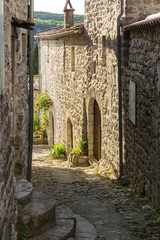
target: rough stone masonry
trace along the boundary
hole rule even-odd
[[[19,0],[9,0],[11,1],[4,0],[4,61],[5,59],[4,73],[5,89],[4,96],[0,96],[0,239],[5,240],[16,239],[16,233],[15,228],[17,212],[16,191],[16,178],[26,177],[28,150],[28,91],[27,68],[27,31],[19,28],[14,28],[11,23],[12,17],[15,17],[19,19],[28,20],[28,0],[21,1]]]
[[[103,172],[110,170],[117,176],[119,175],[119,112],[118,63],[120,60],[117,53],[118,41],[117,37],[118,17],[121,11],[122,16],[120,21],[122,42],[121,47],[122,54],[121,59],[122,63],[121,67],[122,93],[123,118],[122,122],[123,138],[123,156],[124,174],[128,174],[131,182],[136,190],[141,193],[145,194],[152,200],[155,205],[159,205],[159,198],[160,194],[159,185],[159,125],[159,86],[159,60],[157,51],[159,47],[157,30],[147,30],[143,27],[135,32],[131,31],[124,32],[122,27],[143,19],[151,14],[159,12],[160,6],[160,2],[155,0],[127,1],[106,0],[102,1],[98,0],[94,1],[85,0],[85,8],[84,25],[79,23],[79,27],[75,24],[66,28],[60,28],[47,30],[37,34],[39,42],[40,63],[39,61],[41,91],[46,89],[53,101],[53,106],[49,109],[50,120],[55,123],[50,125],[49,134],[53,135],[51,143],[56,142],[63,142],[66,146],[68,154],[75,145],[80,137],[88,141],[88,149],[89,157],[93,157],[98,160],[99,172]],[[136,86],[136,127],[129,118],[129,85],[131,79]]]

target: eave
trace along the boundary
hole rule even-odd
[[[156,26],[160,24],[160,17],[154,17],[156,18],[146,19],[145,19],[141,21],[136,22],[126,26],[123,28],[125,32],[128,31],[136,29],[150,28],[151,27]]]
[[[80,25],[82,26],[75,26],[71,28],[63,30],[60,30],[62,31],[55,33],[57,32],[53,33],[47,33],[49,34],[45,33],[41,32],[42,33],[37,33],[35,36],[35,38],[40,39],[57,39],[62,38],[66,36],[72,35],[81,34],[84,32],[84,26]]]

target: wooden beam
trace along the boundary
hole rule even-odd
[[[27,20],[18,19],[14,17],[13,16],[11,22],[13,26],[26,29],[33,30],[35,29],[31,26],[33,26],[36,24],[34,22],[26,21]]]

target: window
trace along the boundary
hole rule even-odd
[[[0,0],[0,34],[1,32],[0,37],[0,95],[3,95],[4,85],[4,19],[3,4],[3,0]]]
[[[25,57],[27,54],[27,45],[26,38],[26,34],[22,33],[22,57]]]
[[[72,72],[75,71],[75,48],[73,47],[71,47],[71,70]]]
[[[102,65],[105,66],[106,66],[106,37],[104,36],[102,36]]]

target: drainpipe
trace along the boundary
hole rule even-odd
[[[121,0],[121,7],[119,16],[117,18],[117,48],[118,66],[118,82],[119,100],[119,155],[120,173],[120,179],[123,175],[123,150],[122,133],[122,96],[121,89],[122,91],[121,84],[121,32],[120,21],[123,14],[124,3],[123,0]]]
[[[29,30],[29,144],[28,161],[27,178],[28,181],[31,181],[31,177],[32,163],[32,154],[33,136],[33,30]],[[32,23],[34,20],[33,12],[34,6],[34,0],[30,0],[29,11],[29,19]]]

